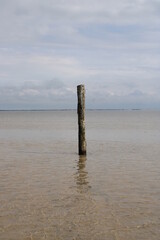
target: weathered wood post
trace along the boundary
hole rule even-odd
[[[86,146],[85,129],[85,86],[83,85],[78,85],[77,88],[78,105],[77,107],[78,119],[78,134],[79,144],[78,142],[79,148],[79,155],[86,155]]]

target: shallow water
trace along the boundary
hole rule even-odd
[[[86,111],[87,145],[87,158],[77,156],[77,118],[76,111],[53,111],[39,112],[29,111],[27,112],[0,112],[0,236],[1,240],[40,240],[44,239],[53,240],[86,240],[90,239],[97,240],[159,240],[160,232],[160,126],[160,111]]]

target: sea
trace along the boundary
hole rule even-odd
[[[78,125],[76,110],[62,111],[0,111],[0,240],[160,240],[160,111],[142,110],[86,110],[86,128],[87,156],[78,156]]]

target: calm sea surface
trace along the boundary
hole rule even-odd
[[[0,240],[118,240],[160,240],[160,111],[86,111],[87,158],[80,158],[77,154],[77,118],[76,111],[30,111],[26,112],[0,112]]]

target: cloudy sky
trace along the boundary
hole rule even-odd
[[[160,109],[160,0],[44,0],[0,0],[0,109],[51,109],[76,108],[76,86],[79,84],[85,84],[86,88],[86,102],[87,108],[153,108]]]

